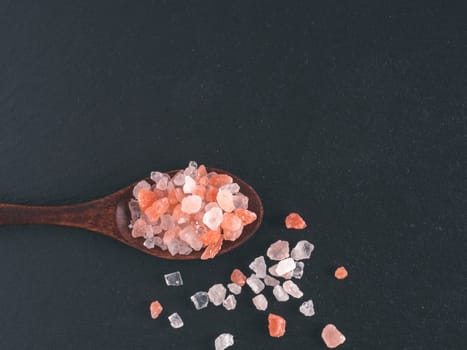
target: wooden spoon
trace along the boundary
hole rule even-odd
[[[130,212],[127,205],[132,197],[132,191],[135,183],[116,192],[99,199],[73,205],[53,206],[34,206],[10,204],[0,204],[0,225],[42,224],[49,225],[56,225],[77,227],[100,233],[115,239],[131,247],[151,255],[166,259],[180,260],[199,259],[204,249],[200,251],[194,251],[188,255],[178,255],[172,256],[168,251],[164,251],[158,248],[148,249],[143,245],[144,238],[133,238],[128,227],[130,220]],[[230,175],[240,187],[240,191],[249,198],[249,209],[257,214],[257,220],[244,228],[242,235],[235,241],[225,241],[219,254],[225,253],[239,246],[245,242],[257,231],[261,224],[264,210],[260,197],[252,187],[238,177],[220,169],[211,168],[207,170]],[[179,170],[168,171],[169,176],[175,175]]]

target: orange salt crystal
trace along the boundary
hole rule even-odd
[[[211,230],[204,233],[200,235],[200,240],[206,245],[208,245],[217,241],[221,236],[220,228],[216,229],[218,230]]]
[[[203,176],[199,178],[198,183],[203,186],[207,186],[208,184],[208,180],[207,176]]]
[[[178,202],[181,202],[185,196],[185,194],[184,194],[182,189],[180,188],[175,188],[175,195]]]
[[[203,260],[205,260],[213,258],[218,254],[221,249],[223,241],[222,236],[217,240],[217,241],[208,245],[201,256],[202,261]]]
[[[213,176],[208,180],[209,184],[213,185],[217,187],[220,187],[224,185],[233,183],[233,179],[231,176],[224,174],[218,174]]]
[[[204,199],[206,191],[206,187],[201,185],[196,185],[192,192],[193,195],[197,195]]]
[[[144,211],[153,204],[156,199],[156,195],[153,191],[145,189],[141,189],[138,193],[138,203],[141,210]]]
[[[169,190],[167,197],[171,205],[179,203],[178,202],[177,196],[176,194],[176,190],[174,189],[170,191]]]
[[[150,310],[151,318],[153,319],[157,319],[163,310],[163,308],[161,304],[157,301],[153,301],[150,305]]]
[[[144,212],[150,221],[153,222],[157,221],[158,218],[165,213],[166,213],[169,207],[169,202],[167,198],[162,198],[158,200],[157,200],[148,208],[144,211]]]
[[[206,201],[211,202],[216,202],[217,192],[218,194],[218,188],[217,188],[214,186],[207,186],[207,188],[205,196]]]
[[[166,191],[158,190],[160,189],[155,188],[153,191],[155,194],[158,200],[159,199],[166,197],[167,194]]]
[[[226,231],[235,231],[239,230],[242,226],[242,221],[239,217],[232,213],[225,213],[223,217],[223,220],[221,224],[222,229]]]
[[[181,204],[177,204],[173,210],[172,214],[172,218],[177,224],[180,223],[185,223],[189,221],[190,220],[190,216],[182,211],[181,208]]]
[[[241,220],[243,225],[247,225],[253,222],[257,219],[257,217],[256,213],[253,212],[245,209],[239,208],[234,211],[235,215],[239,217]]]
[[[321,335],[323,340],[328,348],[333,349],[344,343],[346,339],[344,335],[332,324],[327,324],[323,329]]]
[[[290,213],[286,218],[285,220],[285,224],[288,229],[303,229],[307,227],[307,225],[303,218],[298,214],[296,213]]]
[[[341,266],[336,269],[334,274],[335,278],[340,280],[344,279],[348,276],[348,272],[344,266]]]
[[[243,226],[241,226],[240,229],[234,231],[226,230],[223,231],[223,236],[225,240],[234,241],[238,239],[242,233],[243,229]]]
[[[269,333],[271,337],[281,337],[285,334],[286,326],[286,320],[282,317],[278,315],[270,313],[268,316],[268,325]]]
[[[242,272],[242,271],[238,269],[234,269],[231,274],[230,278],[233,283],[235,283],[240,286],[244,286],[246,282],[247,278]]]
[[[204,165],[200,165],[197,170],[197,174],[196,175],[197,179],[199,179],[203,177],[206,177],[207,175],[207,171],[205,166]]]

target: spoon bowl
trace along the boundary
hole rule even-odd
[[[132,196],[133,189],[136,183],[99,199],[73,205],[55,206],[33,206],[10,204],[0,204],[0,225],[38,224],[67,226],[78,227],[106,235],[142,252],[161,258],[175,260],[184,260],[199,259],[204,249],[200,251],[194,251],[187,255],[171,255],[168,251],[164,251],[157,247],[148,250],[143,244],[144,238],[133,238],[128,226],[131,218],[128,204]],[[238,177],[224,170],[212,168],[208,168],[209,171],[230,175],[239,186],[242,193],[249,198],[249,205],[248,209],[256,213],[257,219],[253,223],[246,225],[240,237],[234,241],[224,241],[220,254],[225,253],[245,243],[259,228],[263,219],[264,209],[260,198],[256,191],[247,183]],[[172,177],[180,170],[166,172]]]

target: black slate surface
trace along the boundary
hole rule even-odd
[[[467,34],[465,6],[426,1],[393,3],[370,1],[223,3],[152,1],[4,1],[0,2],[0,160],[0,202],[59,205],[103,196],[147,175],[152,169],[177,169],[192,159],[231,171],[256,187],[265,205],[265,221],[259,232],[244,246],[213,261],[172,262],[155,259],[99,235],[78,229],[38,226],[0,228],[0,349],[212,349],[215,336],[225,331],[235,334],[236,349],[324,349],[319,333],[327,322],[335,323],[348,338],[342,349],[466,349],[466,258]],[[236,312],[212,307],[196,313],[188,296],[217,282],[226,282],[233,267],[247,268],[249,262],[278,238],[295,242],[306,237],[317,246],[299,286],[315,301],[317,315],[307,320],[296,311],[301,301],[280,304],[271,300],[270,310],[288,318],[287,336],[277,340],[266,333],[266,313],[253,310],[250,290],[241,294]],[[287,232],[281,223],[288,211],[300,211],[311,225],[305,232]],[[161,275],[180,269],[186,282],[183,288],[167,288]],[[148,318],[148,303],[157,297],[167,309],[158,321]],[[184,329],[171,330],[165,317],[176,310],[185,320]],[[332,278],[333,269],[340,264],[347,266],[351,276],[341,283]]]

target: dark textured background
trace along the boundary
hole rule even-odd
[[[389,5],[376,1],[325,1],[317,3],[210,4],[192,1],[17,1],[0,1],[0,201],[36,204],[63,204],[91,199],[109,193],[147,175],[151,169],[178,169],[191,159],[234,172],[253,185],[262,196],[266,212],[264,224],[252,240],[236,251],[209,262],[173,262],[154,259],[104,237],[78,229],[55,227],[0,227],[0,349],[211,349],[216,335],[227,330],[235,334],[237,349],[324,349],[319,332],[325,323],[334,322],[349,339],[341,349],[466,349],[466,262],[467,30],[464,7],[425,1]],[[272,303],[269,309],[288,317],[287,336],[274,340],[266,334],[266,314],[252,309],[250,291],[242,293],[236,312],[212,307],[196,313],[188,298],[193,292],[227,280],[233,266],[247,270],[248,262],[279,237],[294,242],[307,237],[317,246],[300,285],[315,302],[318,315],[307,320],[296,311],[300,302]],[[169,311],[178,311],[187,323],[181,331],[169,328],[165,312],[159,321],[149,320],[147,307],[157,297]],[[296,209],[312,224],[306,232],[286,232],[281,223],[285,214]],[[183,288],[164,287],[162,274],[180,269],[186,282]],[[341,283],[332,278],[332,271],[339,263],[348,266],[351,276]]]

